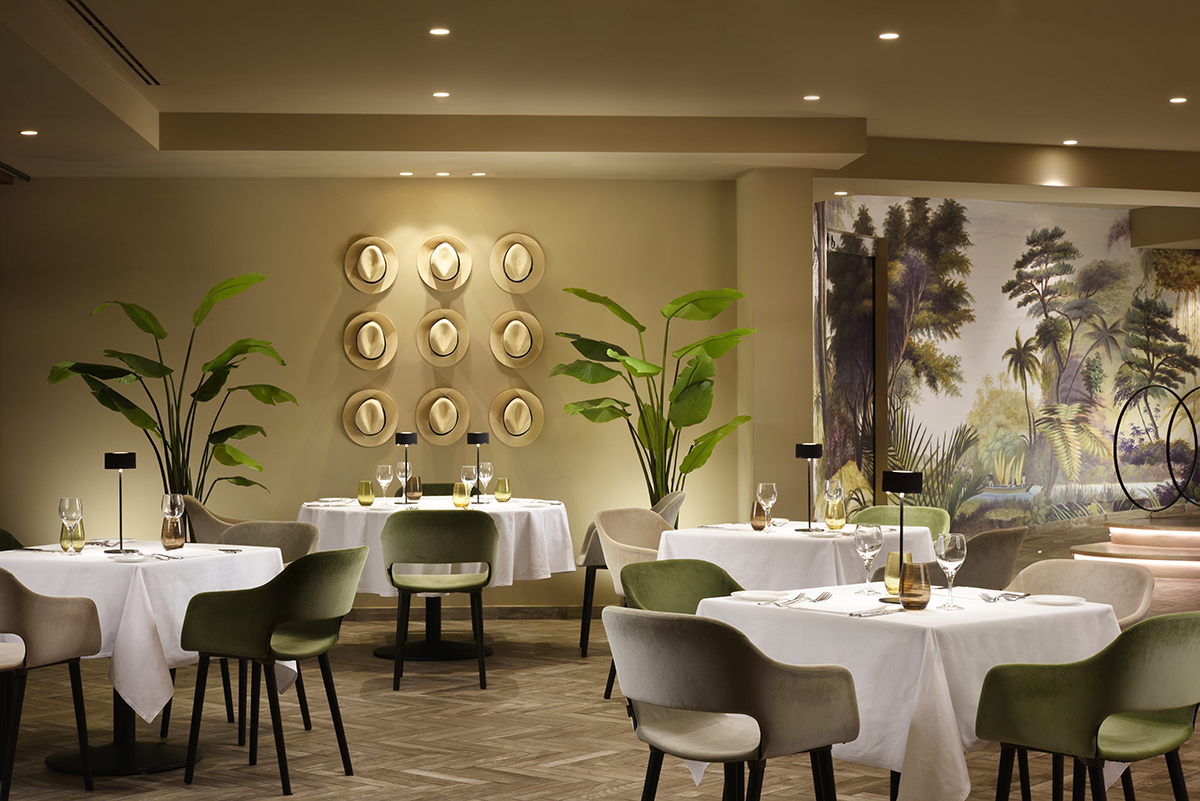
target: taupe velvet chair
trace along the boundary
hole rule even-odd
[[[1012,579],[1027,530],[1023,527],[986,531],[967,537],[967,555],[955,577],[955,586],[972,587],[995,590],[1003,590]],[[935,584],[944,585],[948,580],[940,567],[935,563],[930,565],[931,580]],[[873,577],[874,582],[883,579],[883,568],[878,568]]]
[[[205,507],[198,499],[189,495],[184,495],[184,503],[192,533],[196,542],[209,543],[217,543],[221,534],[229,528],[238,523],[247,522],[243,520],[216,515]]]
[[[594,521],[588,527],[576,561],[577,567],[585,568],[585,579],[580,641],[581,657],[586,657],[593,611],[594,591],[597,570],[607,568]],[[675,491],[666,495],[650,508],[657,513],[672,527],[676,527],[679,514],[687,494],[682,491]]]
[[[1091,602],[1108,604],[1112,606],[1122,631],[1147,618],[1153,598],[1154,578],[1150,570],[1140,565],[1096,560],[1049,559],[1032,564],[1020,572],[1005,589],[1011,591],[1035,594],[1070,595],[1082,597]]]
[[[904,521],[906,526],[918,526],[927,527],[934,538],[950,530],[951,521],[947,511],[936,507],[904,505]],[[851,521],[856,524],[899,525],[900,519],[900,506],[870,506],[860,510]]]
[[[1102,770],[1106,761],[1130,763],[1161,755],[1165,756],[1176,801],[1188,798],[1178,748],[1192,736],[1197,707],[1200,703],[1200,611],[1152,617],[1126,629],[1107,648],[1089,659],[1067,664],[1009,664],[992,667],[983,681],[976,721],[977,737],[1002,743],[996,798],[1001,801],[1008,798],[1014,757],[1020,748],[1042,751],[1053,754],[1052,792],[1056,800],[1062,798],[1064,757],[1074,758],[1076,799],[1082,799],[1083,773],[1086,768],[1095,801],[1104,801],[1107,794]],[[1121,777],[1127,800],[1132,797],[1132,781],[1128,769]],[[1021,769],[1022,796],[1028,798],[1028,772]]]
[[[15,764],[16,744],[29,669],[66,663],[70,676],[85,790],[93,790],[93,783],[79,658],[99,652],[102,646],[102,634],[96,605],[90,598],[45,596],[29,590],[12,573],[0,568],[0,632],[18,635],[22,643],[0,643],[0,719],[3,723],[0,739],[0,800],[8,801]]]
[[[740,631],[722,622],[692,615],[608,607],[601,613],[638,738],[651,748],[642,799],[653,799],[664,755],[725,765],[726,799],[740,797],[739,765],[749,762],[750,772],[747,801],[757,801],[761,797],[766,759],[807,752],[810,756],[818,799],[833,801],[835,794],[831,746],[858,738],[859,721],[853,677],[841,666],[795,666],[777,662],[764,655]]]

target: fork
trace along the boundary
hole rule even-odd
[[[805,601],[815,603],[825,601],[832,597],[832,592],[828,591],[824,591],[816,597],[808,598],[802,596],[791,603],[797,603]],[[791,605],[790,603],[786,605]]]
[[[791,597],[778,598],[774,600],[760,602],[759,605],[786,606],[805,599],[805,592],[801,592],[796,595]]]
[[[1026,597],[1026,594],[1009,592],[1002,592],[992,595],[984,592],[980,592],[978,597],[988,603],[995,603],[1002,600],[1007,601],[1016,601]]]

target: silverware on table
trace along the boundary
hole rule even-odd
[[[981,591],[979,594],[980,599],[988,603],[995,603],[999,601],[1017,601],[1029,596],[1027,593],[1011,592],[999,592],[994,595],[986,592]]]
[[[853,612],[849,613],[849,617],[872,617],[886,615],[905,611],[901,608],[897,607],[891,608],[883,608],[858,612]]]

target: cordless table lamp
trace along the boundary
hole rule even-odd
[[[915,471],[884,471],[882,481],[882,487],[885,492],[897,494],[900,499],[899,552],[903,561],[904,547],[904,498],[906,494],[922,492],[922,483],[923,473]]]
[[[808,509],[807,528],[797,529],[798,531],[811,532],[818,531],[814,524],[812,464],[813,460],[822,458],[823,452],[823,447],[821,443],[798,443],[795,447],[795,456],[799,459],[806,459],[808,464]]]
[[[480,448],[481,444],[490,444],[490,434],[487,432],[467,432],[467,443],[477,445],[477,467],[475,488],[478,496],[478,502],[482,502],[483,498],[482,491],[479,486],[480,457],[481,459]]]
[[[411,471],[408,450],[408,446],[412,444],[417,444],[418,436],[416,432],[397,432],[395,435],[395,445],[404,445],[405,449],[404,463],[406,467],[404,485],[402,489],[403,503],[408,504],[408,482],[411,477]]]
[[[123,470],[136,468],[136,452],[107,452],[104,456],[104,466],[106,470],[117,470],[119,483],[119,548],[107,550],[104,553],[125,554],[138,554],[138,550],[124,549],[123,542]]]

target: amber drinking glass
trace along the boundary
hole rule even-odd
[[[165,550],[173,550],[183,547],[184,541],[181,519],[185,509],[182,494],[172,493],[163,495],[160,508],[165,518],[160,536],[160,542]]]
[[[899,592],[900,604],[905,610],[924,610],[929,603],[931,594],[931,581],[929,563],[915,563],[907,562],[901,568]]]
[[[361,506],[369,506],[373,505],[375,499],[373,485],[373,480],[359,480],[357,497],[358,501]]]
[[[420,476],[412,475],[408,479],[407,483],[406,498],[407,502],[416,502],[420,500],[423,493],[422,484]]]
[[[470,501],[470,488],[468,484],[464,482],[455,482],[453,489],[453,503],[455,507],[463,509],[468,508]]]
[[[890,596],[896,596],[899,591],[901,566],[900,554],[897,552],[892,552],[887,555],[884,578],[886,592]],[[903,562],[908,563],[912,562],[912,553],[905,553],[903,556]]]
[[[494,496],[496,501],[501,502],[507,502],[512,498],[509,480],[508,478],[498,478]]]
[[[760,531],[766,528],[768,521],[767,512],[759,501],[756,499],[752,505],[750,524],[753,530]]]

